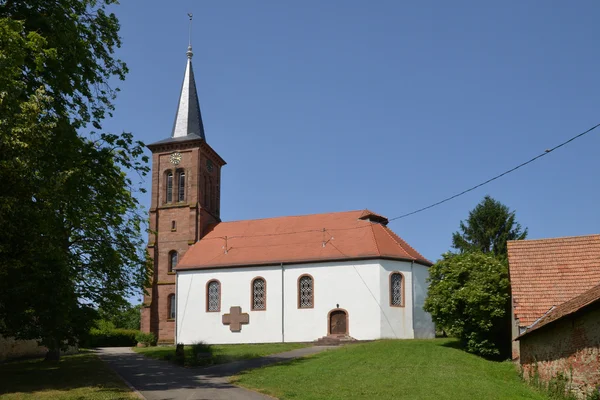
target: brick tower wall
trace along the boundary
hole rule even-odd
[[[155,333],[160,344],[174,343],[175,333],[175,320],[169,318],[170,306],[169,296],[175,294],[176,271],[169,272],[170,253],[176,250],[179,261],[194,243],[202,237],[208,226],[221,222],[218,216],[220,209],[220,170],[224,162],[205,142],[185,142],[150,148],[153,152],[152,163],[152,183],[150,217],[150,231],[148,245],[148,250],[153,266],[151,284],[146,290],[141,320],[141,331]],[[178,174],[181,170],[185,172],[185,198],[179,202],[179,180]],[[173,173],[172,202],[167,201],[167,172]],[[174,152],[182,155],[178,164],[171,163],[171,156]]]

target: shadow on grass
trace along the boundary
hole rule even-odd
[[[487,361],[498,362],[502,362],[506,361],[510,359],[508,355],[484,356],[468,352],[458,338],[453,338],[439,344],[440,346],[454,349],[471,355],[477,357],[481,358]]]
[[[463,351],[465,351],[462,346],[459,339],[449,339],[443,343],[440,343],[441,346],[455,349]]]
[[[94,354],[86,353],[68,356],[62,356],[59,361],[46,361],[40,359],[12,362],[0,365],[0,374],[3,382],[0,388],[0,394],[15,393],[29,393],[46,391],[50,390],[67,391],[83,388],[89,388],[94,391],[106,391],[114,393],[124,393],[129,392],[118,377],[111,371]]]

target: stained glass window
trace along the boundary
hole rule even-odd
[[[207,286],[207,311],[212,312],[216,312],[220,311],[220,283],[217,281],[210,281]]]
[[[390,280],[390,304],[393,306],[403,306],[402,297],[402,282],[403,276],[399,273],[392,273]]]
[[[313,308],[313,277],[305,275],[300,278],[298,283],[299,287],[299,308]]]
[[[266,283],[264,279],[260,278],[255,278],[252,283],[252,310],[266,310]]]

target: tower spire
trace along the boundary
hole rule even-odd
[[[173,138],[187,137],[192,138],[195,136],[205,140],[205,134],[200,109],[192,65],[192,59],[193,55],[191,42],[192,22],[192,14],[188,12],[189,22],[189,37],[188,48],[186,54],[188,58],[182,87],[176,116],[172,134]]]

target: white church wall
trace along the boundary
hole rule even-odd
[[[204,270],[182,271],[177,273],[177,326],[176,339],[178,343],[190,344],[200,340],[212,344],[281,342],[281,269],[278,265],[274,267],[250,267]],[[254,311],[250,310],[251,294],[251,283],[254,278],[259,276],[265,279],[267,290],[267,305],[265,311]],[[250,324],[242,325],[241,332],[231,332],[229,325],[222,324],[222,314],[229,313],[231,306],[240,306],[243,313],[249,313]],[[221,284],[221,312],[206,312],[206,284],[213,279],[218,279]]]
[[[359,340],[370,340],[384,338],[434,337],[434,329],[430,316],[422,310],[427,288],[426,279],[428,272],[427,267],[408,262],[388,260],[365,260],[287,265],[283,265],[283,283],[285,302],[282,315],[282,266],[228,268],[207,270],[183,271],[177,273],[177,342],[189,344],[199,341],[215,344],[240,343],[292,342],[310,342],[328,334],[328,313],[337,308],[344,309],[348,314],[348,327],[349,335]],[[314,301],[313,308],[298,308],[298,278],[305,273],[313,276]],[[259,276],[267,280],[266,311],[251,311],[251,281]],[[390,272],[399,271],[404,275],[404,307],[391,307],[389,294]],[[231,332],[229,325],[222,324],[222,317],[233,306],[240,306],[243,312],[249,314],[250,323],[242,326],[241,332]],[[221,312],[206,312],[206,285],[212,278],[221,282]]]
[[[423,310],[424,303],[427,296],[428,284],[426,280],[429,275],[428,267],[414,263],[413,276],[414,282],[413,286],[414,290],[414,299],[415,303],[414,308],[414,337],[429,339],[435,337],[435,326],[431,319],[431,315]]]
[[[382,308],[380,314],[381,338],[407,339],[413,338],[413,332],[412,319],[413,315],[412,298],[412,271],[410,262],[390,260],[381,260],[380,279],[381,292],[380,301]],[[404,278],[404,307],[394,307],[390,305],[390,274],[394,272],[400,272]]]
[[[349,261],[343,262],[285,265],[285,342],[302,342],[313,341],[328,334],[328,313],[338,307],[347,311],[348,315],[348,334],[357,340],[371,340],[380,338],[380,311],[376,300],[380,298],[379,272],[380,268],[378,260],[369,260],[365,261]],[[298,309],[298,278],[306,272],[314,278],[314,307],[309,309]]]

